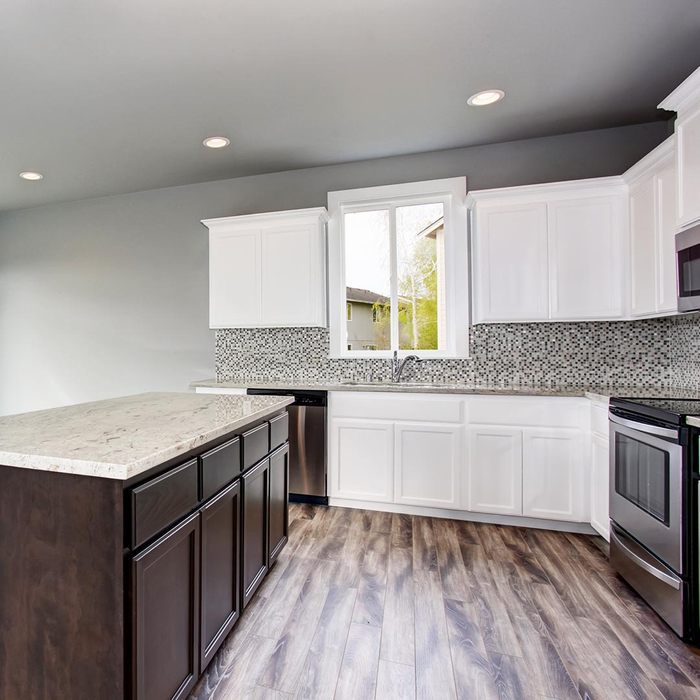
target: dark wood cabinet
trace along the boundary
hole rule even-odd
[[[245,608],[257,589],[268,570],[269,525],[268,521],[269,509],[269,490],[270,460],[266,459],[242,476],[242,604]]]
[[[288,536],[288,516],[289,446],[285,445],[270,455],[269,480],[269,549],[268,566],[271,567],[286,544]]]
[[[200,597],[200,514],[196,512],[132,559],[132,660],[134,700],[183,700],[194,686],[200,674],[199,639]]]
[[[201,509],[201,598],[200,641],[200,662],[202,670],[208,665],[221,643],[240,617],[241,602],[240,595],[240,507],[241,492],[240,481],[236,481]]]

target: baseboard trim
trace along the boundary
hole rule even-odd
[[[425,507],[372,502],[333,498],[329,498],[327,503],[331,506],[413,515],[514,526],[568,532],[577,534],[598,535],[589,523],[581,523],[496,514],[490,514]]]

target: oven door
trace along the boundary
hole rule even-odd
[[[682,576],[682,474],[683,462],[678,430],[644,423],[615,415],[610,412],[611,441],[610,504],[610,518],[663,562]]]
[[[680,311],[692,311],[700,309],[700,224],[676,235],[677,264],[678,272],[678,307]]]

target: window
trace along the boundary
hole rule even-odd
[[[414,353],[428,357],[466,357],[468,348],[468,271],[466,213],[466,178],[449,179],[329,193],[330,222],[329,227],[331,357],[390,357],[394,350],[404,355]],[[336,312],[347,304],[348,311],[345,317]]]
[[[348,302],[347,303],[347,321],[352,321],[352,303]]]

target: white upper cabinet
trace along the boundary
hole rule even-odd
[[[675,238],[675,176],[673,157],[675,138],[671,137],[625,173],[624,177],[629,184],[630,236],[630,288],[631,294],[630,315],[636,317],[674,313],[677,309]]]
[[[675,167],[673,163],[654,176],[657,210],[656,214],[657,230],[657,273],[658,277],[657,286],[657,311],[662,312],[678,311],[678,294],[677,267],[675,243],[676,199],[676,176]]]
[[[557,320],[598,319],[620,318],[623,314],[622,295],[622,247],[625,234],[625,214],[626,196],[613,195],[600,197],[587,197],[548,203],[548,227],[550,290],[550,317]]]
[[[631,267],[631,316],[641,316],[655,313],[657,308],[656,303],[657,294],[656,285],[656,252],[655,197],[653,176],[630,188]]]
[[[498,204],[486,203],[475,210],[475,226],[480,235],[475,238],[475,261],[474,272],[475,284],[481,292],[477,297],[478,309],[477,316],[482,321],[509,321],[539,319],[544,320],[548,318],[549,311],[548,288],[547,219],[547,205],[541,201],[528,204]],[[509,271],[508,275],[503,274],[504,269]]]
[[[514,321],[571,321],[624,318],[626,311],[626,249],[628,237],[627,186],[620,177],[605,178],[472,192],[469,196],[472,218],[474,318],[476,323]]]
[[[675,124],[676,140],[677,227],[682,228],[700,220],[700,67],[658,106],[662,109],[677,112],[677,119]]]
[[[326,326],[326,223],[329,217],[324,207],[208,220],[202,221],[209,229],[210,291],[210,328],[254,327]]]

